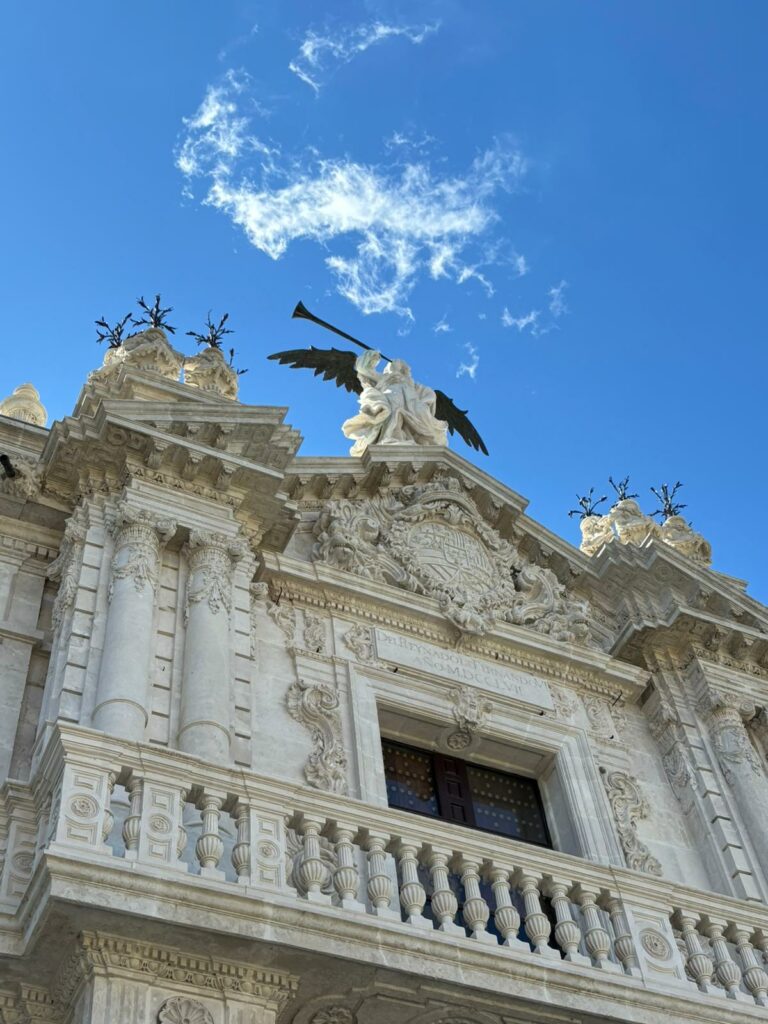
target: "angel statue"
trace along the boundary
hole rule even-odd
[[[381,374],[376,368],[382,358],[379,352],[371,349],[355,359],[355,370],[362,389],[359,398],[359,413],[344,422],[341,432],[355,442],[350,450],[350,455],[359,456],[371,444],[394,444],[447,445],[447,423],[435,418],[436,394],[430,387],[414,382],[408,363],[398,359],[389,362]]]
[[[349,454],[359,457],[370,445],[405,444],[448,446],[447,434],[457,432],[469,446],[488,455],[487,449],[480,435],[462,410],[444,393],[414,381],[409,364],[399,359],[393,360],[315,316],[299,302],[292,316],[310,320],[340,335],[366,351],[357,358],[354,352],[334,349],[325,350],[314,347],[274,353],[268,357],[295,368],[308,368],[359,396],[359,412],[341,425],[344,435],[355,441]],[[381,373],[376,369],[383,358],[388,364]]]

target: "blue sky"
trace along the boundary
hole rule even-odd
[[[768,6],[762,0],[622,3],[537,0],[220,3],[133,0],[132,4],[31,2],[3,8],[2,198],[3,394],[26,379],[36,383],[53,418],[69,413],[87,372],[101,361],[92,320],[117,318],[159,289],[180,330],[198,329],[208,311],[230,313],[246,402],[289,405],[289,420],[304,433],[303,454],[343,454],[349,445],[338,428],[355,406],[350,395],[264,359],[279,348],[329,344],[332,336],[288,317],[299,297],[320,316],[413,365],[415,375],[466,406],[492,453],[488,459],[453,441],[454,448],[529,498],[531,515],[576,543],[579,527],[565,515],[579,493],[629,473],[647,511],[656,507],[648,486],[681,479],[687,514],[713,544],[715,568],[751,581],[750,593],[768,602],[765,532],[766,344],[763,291],[766,266],[768,151],[766,124]]]

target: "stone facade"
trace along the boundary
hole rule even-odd
[[[303,458],[284,408],[242,406],[223,363],[185,362],[160,331],[150,331],[90,376],[71,415],[45,429],[39,417],[0,415],[0,449],[16,472],[0,479],[0,1020],[72,1024],[494,1024],[760,1020],[768,1014],[768,611],[746,595],[744,585],[709,568],[709,545],[680,522],[663,530],[624,507],[587,525],[581,552],[525,516],[525,500],[446,448],[373,444],[358,458]],[[552,840],[552,850],[389,807],[381,737],[537,779]]]

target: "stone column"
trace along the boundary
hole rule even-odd
[[[96,700],[92,721],[95,728],[126,739],[143,740],[149,716],[154,605],[159,573],[161,548],[176,531],[176,522],[148,511],[121,508],[108,525],[115,538],[108,597],[109,602]]]
[[[242,542],[218,533],[192,531],[187,551],[189,567],[187,590],[186,625],[179,736],[179,748],[211,761],[229,761],[231,716],[230,617],[232,602],[232,563],[244,555],[245,549]]]
[[[754,845],[755,853],[768,880],[768,848],[759,839],[763,834],[768,816],[768,782],[758,754],[744,724],[756,714],[754,705],[733,695],[710,689],[698,706],[707,721],[716,757],[724,777],[733,795],[747,834],[758,838]]]

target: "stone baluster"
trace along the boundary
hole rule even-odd
[[[419,864],[418,855],[418,848],[416,844],[401,843],[398,850],[401,879],[400,894],[400,901],[406,915],[407,923],[418,928],[432,930],[432,924],[423,914],[423,909],[426,902],[426,891],[419,880],[418,871]]]
[[[236,824],[236,842],[231,855],[232,863],[237,875],[237,879],[240,884],[249,884],[251,873],[251,841],[250,818],[250,808],[248,804],[239,801],[234,808],[232,814]]]
[[[481,896],[480,885],[479,864],[463,858],[461,865],[461,878],[465,893],[465,898],[463,906],[463,916],[465,924],[470,930],[472,939],[493,945],[497,945],[497,938],[486,930],[490,914],[490,910],[486,902]]]
[[[439,929],[446,933],[461,935],[465,934],[463,929],[453,922],[458,910],[458,901],[449,884],[449,876],[448,863],[450,856],[448,852],[432,848],[428,861],[433,891],[431,901],[431,908]]]
[[[554,931],[556,940],[563,951],[564,958],[570,962],[588,966],[592,965],[590,959],[578,952],[581,941],[581,931],[572,914],[570,901],[568,895],[571,888],[571,882],[563,878],[552,876],[549,885],[549,894],[557,920]]]
[[[575,895],[581,909],[586,927],[584,933],[584,944],[592,960],[594,966],[607,971],[623,972],[623,967],[608,958],[611,951],[611,939],[608,933],[602,925],[597,904],[597,893],[579,884],[576,889]]]
[[[223,800],[221,796],[210,793],[205,793],[201,800],[202,831],[195,845],[195,852],[200,865],[200,876],[221,880],[225,879],[225,873],[217,868],[223,855],[224,845],[219,833],[219,825]]]
[[[768,967],[768,932],[761,929],[758,929],[753,938],[753,944],[760,950],[762,957],[762,963],[764,967]]]
[[[520,876],[519,883],[524,902],[525,912],[524,924],[526,933],[533,946],[536,954],[553,959],[560,959],[559,951],[549,946],[548,941],[551,931],[550,921],[546,914],[542,911],[537,877],[524,872]]]
[[[614,951],[626,974],[633,976],[640,976],[641,972],[636,950],[631,934],[625,910],[622,901],[615,897],[609,897],[606,901],[606,909],[609,915],[614,932]]]
[[[721,985],[725,988],[727,997],[734,1000],[741,1000],[746,998],[740,989],[741,972],[738,966],[731,957],[726,940],[723,934],[727,925],[726,921],[708,917],[703,930],[710,940],[714,956],[716,976]]]
[[[187,550],[189,573],[187,586],[186,625],[182,680],[179,737],[179,748],[215,763],[230,762],[231,712],[230,671],[230,616],[232,604],[232,564],[246,552],[243,543],[221,534],[192,530]]]
[[[333,882],[340,904],[343,909],[359,913],[365,911],[365,905],[358,900],[359,882],[359,873],[356,860],[356,850],[353,842],[357,829],[345,823],[337,823],[334,835],[335,849],[337,864],[333,877]]]
[[[124,821],[122,831],[122,836],[125,848],[125,860],[135,860],[138,856],[139,838],[140,840],[144,781],[143,779],[132,774],[126,786],[129,797],[129,812]]]
[[[750,930],[735,924],[731,930],[733,940],[742,963],[742,978],[745,986],[759,1006],[768,1006],[768,976],[760,964],[750,941]]]
[[[108,774],[104,805],[102,816],[102,841],[105,846],[108,846],[108,841],[114,827],[114,815],[111,810],[111,803],[117,778],[117,772],[112,771]]]
[[[393,886],[391,877],[387,870],[387,862],[385,850],[389,838],[383,834],[369,833],[365,847],[367,851],[368,873],[367,894],[374,912],[377,916],[394,919],[401,919],[399,913],[392,909]]]
[[[709,994],[721,994],[721,990],[716,988],[711,981],[716,967],[703,949],[697,927],[698,915],[682,908],[676,916],[676,924],[680,929],[685,949],[687,971],[696,984],[700,991]]]
[[[93,727],[116,736],[139,741],[144,739],[149,713],[152,674],[154,600],[158,582],[161,546],[175,533],[176,525],[172,520],[160,518],[151,512],[122,508],[108,524],[115,539],[108,596],[109,600],[95,705],[92,717]]]
[[[530,952],[528,944],[517,938],[520,927],[520,915],[512,902],[509,886],[510,871],[493,865],[490,871],[489,876],[491,880],[496,906],[494,914],[494,922],[503,939],[504,946],[526,953]]]
[[[326,904],[331,904],[331,896],[322,891],[327,885],[330,879],[330,870],[321,858],[320,832],[324,823],[323,819],[306,816],[302,820],[299,830],[303,835],[303,852],[297,872],[297,879],[303,891],[303,898],[310,902]]]

